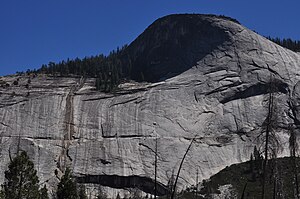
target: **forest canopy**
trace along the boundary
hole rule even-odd
[[[295,52],[300,52],[300,40],[296,41],[298,40],[294,40],[290,38],[288,38],[280,39],[279,37],[273,38],[271,38],[270,36],[266,38],[281,46],[291,50]]]
[[[89,77],[96,78],[95,86],[97,90],[105,92],[109,92],[114,91],[117,87],[122,81],[130,79],[138,81],[144,81],[144,74],[140,71],[133,71],[133,64],[134,60],[126,53],[127,44],[122,47],[117,49],[110,52],[109,55],[100,54],[95,56],[86,57],[82,59],[79,58],[63,60],[57,63],[53,62],[49,62],[48,64],[44,64],[37,70],[28,70],[27,73],[39,73],[46,74],[54,76],[67,77],[73,76],[84,77]],[[273,38],[269,37],[265,37],[275,43],[286,48],[296,52],[300,52],[300,41],[293,40],[289,38],[280,39],[279,37]]]

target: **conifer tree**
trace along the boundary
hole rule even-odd
[[[95,83],[96,90],[101,90],[101,78],[99,77],[97,77]]]
[[[40,193],[40,199],[49,199],[47,187],[46,189],[46,185],[45,184],[43,188],[41,188]]]
[[[4,198],[4,193],[1,189],[0,192],[0,199],[4,199],[5,197]]]
[[[88,197],[87,197],[84,185],[81,185],[79,189],[79,199],[88,199]]]
[[[98,192],[96,198],[99,199],[107,199],[108,197],[107,196],[103,191],[100,185],[98,188]]]
[[[77,186],[76,182],[73,178],[72,173],[71,175],[71,170],[68,168],[67,167],[64,174],[61,179],[61,180],[58,185],[57,194],[56,192],[57,198],[58,199],[78,199]]]
[[[39,199],[40,195],[38,182],[39,183],[36,170],[34,168],[34,164],[29,158],[26,152],[23,151],[15,157],[10,163],[6,172],[5,170],[5,181],[3,185],[2,184],[4,199]]]
[[[288,129],[290,134],[289,143],[290,155],[291,159],[291,163],[293,170],[293,175],[294,189],[294,194],[295,198],[299,199],[300,197],[299,190],[298,173],[297,163],[296,156],[297,158],[296,153],[299,147],[297,141],[296,133],[295,130],[292,125],[291,126],[290,124]]]

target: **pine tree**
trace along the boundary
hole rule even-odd
[[[100,185],[98,188],[98,192],[96,198],[99,199],[104,199],[109,198],[107,196],[103,191]]]
[[[1,189],[0,191],[0,199],[5,199],[4,194],[4,193]]]
[[[293,170],[293,183],[295,187],[294,188],[294,194],[295,198],[299,199],[300,198],[299,191],[298,173],[298,171],[296,157],[296,153],[299,147],[297,141],[297,136],[295,130],[292,125],[291,126],[290,124],[288,129],[290,134],[289,143],[290,155],[291,159],[291,163]]]
[[[45,184],[43,188],[41,188],[40,193],[40,199],[49,199],[47,187],[46,189],[46,185]]]
[[[10,163],[6,172],[5,170],[5,181],[3,185],[2,184],[4,197],[6,199],[39,199],[40,195],[38,182],[39,183],[36,170],[34,168],[34,164],[29,158],[26,152],[23,151],[15,157]]]
[[[96,78],[95,84],[96,90],[101,90],[101,77],[100,76]]]
[[[260,135],[262,135],[263,140],[264,144],[264,157],[262,167],[262,172],[263,176],[262,183],[262,194],[260,198],[265,199],[267,195],[266,188],[268,172],[268,164],[269,158],[276,158],[280,148],[280,144],[278,139],[276,135],[276,131],[278,127],[277,125],[278,123],[277,111],[275,94],[278,90],[277,86],[278,84],[277,80],[273,77],[273,74],[271,74],[270,77],[268,93],[269,93],[268,99],[267,110],[267,116],[265,120],[262,125],[262,131]],[[279,173],[275,172],[273,174],[274,182],[279,179],[277,174],[278,174]],[[275,160],[275,164],[270,166],[274,169],[277,169],[277,165]]]
[[[77,186],[76,182],[73,178],[72,173],[71,175],[71,170],[68,168],[67,167],[64,174],[61,179],[61,180],[58,185],[57,194],[56,192],[57,198],[58,199],[78,199]]]
[[[88,199],[87,195],[86,194],[85,187],[82,185],[81,184],[79,191],[79,199]]]
[[[254,160],[259,161],[262,159],[262,158],[259,151],[258,151],[256,146],[254,146],[254,150],[253,154],[254,156]]]

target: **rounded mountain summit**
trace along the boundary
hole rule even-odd
[[[138,38],[133,41],[125,51],[123,56],[123,60],[130,59],[127,63],[130,67],[129,72],[131,77],[136,80],[140,81],[157,82],[177,75],[196,65],[198,61],[204,57],[226,41],[229,42],[231,38],[229,34],[230,29],[235,29],[239,21],[223,16],[192,14],[173,14],[158,19],[147,28]],[[231,21],[225,27],[215,22],[219,22],[221,21]]]
[[[166,195],[170,191],[168,186],[177,172],[182,158],[192,139],[195,138],[183,164],[178,181],[178,191],[196,183],[196,174],[199,181],[207,179],[227,166],[249,160],[254,146],[262,146],[264,139],[260,140],[268,113],[268,100],[271,92],[276,109],[276,135],[280,144],[277,156],[289,155],[289,128],[299,128],[300,120],[300,55],[278,45],[250,30],[230,18],[208,15],[183,14],[166,16],[154,22],[140,36],[121,52],[122,61],[126,62],[122,72],[129,74],[135,79],[143,82],[126,82],[119,85],[116,92],[103,92],[95,89],[96,77],[79,78],[72,76],[57,76],[50,74],[36,74],[0,77],[0,118],[1,154],[0,171],[4,173],[11,158],[18,149],[26,151],[36,166],[40,181],[46,184],[49,189],[54,190],[64,169],[69,166],[78,180],[91,190],[99,187],[111,197],[129,194],[128,189],[135,188],[147,193],[154,194],[155,170],[153,163],[155,159],[155,149],[157,145],[157,195]],[[0,183],[4,182],[4,175],[0,175]]]

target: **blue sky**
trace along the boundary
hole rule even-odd
[[[258,32],[263,35],[269,36],[289,37],[300,40],[300,28],[299,24],[300,14],[299,10],[300,6],[300,0],[291,0],[287,1],[275,0],[194,0],[98,0],[1,0],[0,5],[0,75],[5,75],[29,69],[37,68],[42,64],[46,64],[51,61],[56,62],[63,59],[88,56],[102,53],[106,54],[117,47],[131,42],[148,26],[156,19],[169,14],[180,13],[196,13],[223,14],[237,19],[245,26]]]

